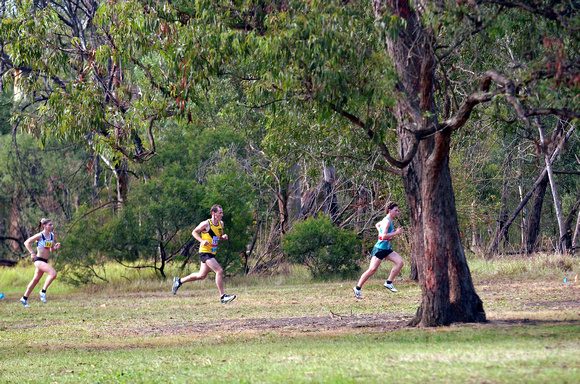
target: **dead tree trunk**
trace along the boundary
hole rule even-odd
[[[576,227],[575,226],[574,234],[572,242],[572,247],[573,253],[579,247],[580,227],[580,213],[577,218]]]
[[[93,159],[92,169],[93,173],[92,188],[92,202],[93,206],[97,206],[99,202],[100,184],[101,169],[100,168],[100,156],[95,155]]]
[[[471,236],[471,248],[473,252],[479,253],[482,251],[481,242],[481,235],[477,229],[476,216],[477,218],[476,211],[477,202],[474,199],[471,206],[471,218],[470,222]]]
[[[507,204],[509,189],[510,172],[511,168],[512,157],[512,153],[508,152],[507,164],[504,170],[502,185],[502,193],[500,206],[500,210],[498,215],[496,231],[496,236],[499,234],[507,221],[508,217],[507,210]],[[506,231],[504,236],[506,243],[509,243],[509,236]]]
[[[288,186],[288,202],[287,206],[288,210],[288,218],[291,224],[300,218],[301,212],[301,204],[302,206],[301,194],[300,177],[298,164],[295,164],[289,171],[292,179],[295,180]]]
[[[537,248],[537,241],[539,234],[542,209],[548,182],[547,173],[537,187],[534,192],[530,211],[528,215],[528,223],[525,229],[526,233],[525,237],[526,241],[524,245],[526,254],[530,254],[535,252]],[[551,143],[557,143],[559,140],[559,136],[562,135],[562,129],[555,129],[551,136]],[[554,145],[549,145],[549,152],[553,154],[556,149]],[[549,160],[552,161],[552,155]],[[539,157],[543,156],[541,153]]]
[[[545,166],[541,173],[528,193],[521,201],[512,214],[497,237],[496,235],[489,247],[489,253],[495,253],[498,251],[499,242],[507,231],[519,213],[530,198],[535,190],[540,184],[545,177],[547,177],[547,169]],[[558,145],[556,145],[550,157],[550,163],[553,163],[564,147],[566,142],[571,136],[575,130],[575,126],[572,126],[567,132],[563,139],[558,141]]]
[[[567,234],[568,234],[567,239],[568,243],[567,245],[567,249],[570,249],[573,254],[578,245],[577,240],[578,242],[578,224],[580,224],[580,216],[579,214],[576,226],[575,231],[572,231],[571,225],[580,208],[580,194],[577,199],[569,213],[565,221],[565,226]]]
[[[336,224],[338,209],[338,202],[335,190],[335,186],[336,172],[334,166],[324,166],[324,186],[325,196],[324,211],[326,215],[330,217],[331,221]]]
[[[15,187],[12,200],[10,218],[10,237],[14,239],[20,239],[17,241],[9,241],[9,247],[12,252],[16,253],[20,253],[23,249],[22,245],[24,241],[20,241],[22,237],[20,229],[20,208],[22,197],[17,185]]]
[[[548,176],[548,178],[552,193],[560,235],[558,242],[558,251],[563,253],[566,252],[566,243],[565,241],[567,233],[565,228],[559,196],[554,177],[550,155],[544,134],[542,124],[537,116],[534,121],[538,129],[540,138],[540,144],[544,158]]]
[[[104,156],[100,154],[100,156],[103,161],[112,171],[115,177],[117,185],[117,208],[122,209],[123,205],[126,201],[128,192],[129,181],[128,164],[127,159],[122,159],[114,163]]]
[[[548,183],[547,173],[540,181],[534,192],[530,211],[528,215],[528,223],[526,229],[526,233],[525,252],[529,254],[536,252],[536,245],[540,229],[540,223],[543,203]]]
[[[118,208],[122,208],[122,207],[126,201],[128,192],[129,177],[128,168],[128,162],[124,159],[117,163],[114,167],[114,172],[117,182],[117,190]]]

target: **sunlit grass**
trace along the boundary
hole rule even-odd
[[[570,281],[574,280],[575,276],[580,273],[580,258],[570,255],[540,253],[531,256],[517,255],[499,257],[489,260],[482,258],[470,258],[469,265],[472,275],[476,279],[511,278],[517,279],[519,278],[532,279],[559,278],[563,279],[565,278]]]
[[[425,381],[451,383],[576,383],[580,371],[579,328],[568,325],[546,325],[521,328],[447,328],[435,330],[401,330],[384,334],[366,333],[335,335],[306,334],[283,337],[274,333],[213,337],[207,336],[171,341],[164,346],[158,338],[143,341],[140,346],[111,343],[107,345],[69,346],[64,348],[36,347],[17,347],[0,357],[2,380],[6,382],[53,382],[64,383],[75,382],[188,383],[200,381],[214,383],[341,382],[398,382],[421,383]]]

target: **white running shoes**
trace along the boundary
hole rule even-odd
[[[226,304],[232,301],[236,298],[236,295],[230,295],[224,294],[221,298],[221,302],[222,304]]]
[[[394,287],[392,283],[389,283],[385,282],[384,287],[390,290],[395,293],[399,291]]]

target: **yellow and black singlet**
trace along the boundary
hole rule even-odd
[[[208,221],[210,228],[208,232],[202,232],[201,235],[202,240],[207,240],[210,244],[205,246],[200,243],[199,253],[210,253],[214,255],[216,254],[217,248],[218,243],[223,233],[223,229],[221,221],[219,222],[217,226],[213,224],[210,218]]]

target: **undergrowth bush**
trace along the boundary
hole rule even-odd
[[[349,277],[360,270],[357,260],[361,257],[361,241],[356,233],[342,229],[334,225],[327,216],[320,215],[316,218],[310,218],[295,224],[293,228],[282,240],[282,250],[288,257],[290,262],[307,266],[315,278],[327,277],[337,275],[344,277]]]

